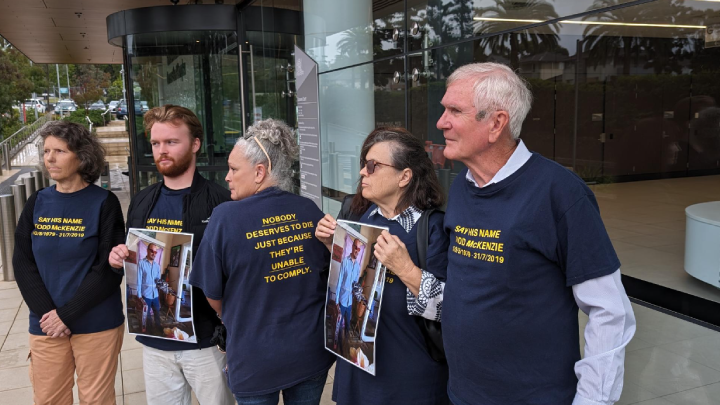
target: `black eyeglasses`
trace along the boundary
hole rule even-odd
[[[372,159],[371,160],[365,161],[366,162],[361,161],[361,167],[365,167],[367,169],[367,173],[369,174],[373,174],[375,170],[378,165],[382,166],[386,166],[395,168],[395,166],[388,164],[378,162]]]

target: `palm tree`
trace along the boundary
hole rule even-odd
[[[618,25],[599,25],[589,25],[584,29],[585,47],[589,50],[588,59],[596,67],[609,61],[614,61],[617,54],[622,50],[623,75],[629,75],[633,50],[638,51],[640,38],[633,35],[631,30],[624,26]],[[586,21],[590,20],[602,23],[626,23],[639,22],[641,14],[634,7],[617,9],[597,14],[586,15],[582,19]],[[588,10],[616,6],[620,4],[622,0],[595,0]]]
[[[373,50],[371,49],[373,37],[372,27],[366,26],[358,26],[347,29],[342,32],[342,39],[338,42],[337,47],[338,54],[335,60],[334,68],[343,67],[349,63],[354,64],[373,60]]]
[[[697,37],[698,29],[688,28],[663,28],[663,38],[648,36],[640,38],[640,46],[647,59],[644,67],[653,69],[656,74],[667,73],[681,74],[683,66],[681,62],[691,59],[691,52],[692,48],[691,39]],[[698,12],[690,7],[685,6],[683,2],[675,0],[662,7],[645,7],[639,12],[642,21],[651,23],[660,21],[671,24],[686,24],[693,19],[693,15]]]
[[[653,68],[655,73],[681,73],[681,61],[688,57],[692,46],[691,42],[697,33],[697,29],[685,28],[664,28],[662,39],[652,35],[645,35],[644,29],[619,25],[599,25],[588,25],[584,31],[586,48],[589,52],[589,60],[594,66],[615,61],[617,56],[622,52],[623,75],[629,75],[633,53],[637,59],[641,55],[646,59],[645,68]],[[687,24],[697,12],[694,8],[685,6],[683,0],[673,0],[662,7],[633,7],[621,8],[583,17],[583,20],[618,24],[637,23],[646,23]],[[588,10],[616,6],[625,2],[621,0],[596,0]]]
[[[476,9],[476,16],[481,17],[498,19],[498,21],[487,21],[479,20],[474,22],[474,35],[490,34],[508,29],[508,25],[513,23],[505,20],[539,20],[544,21],[559,18],[553,6],[545,0],[531,0],[519,6],[516,0],[496,0],[496,6],[483,7]],[[508,58],[513,68],[518,68],[520,56],[526,53],[536,53],[554,50],[559,47],[558,24],[548,25],[549,34],[544,34],[534,30],[521,30],[505,34],[491,36],[481,39],[480,47],[488,49],[496,55]]]

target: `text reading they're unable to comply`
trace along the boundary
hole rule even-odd
[[[296,214],[285,214],[262,218],[262,228],[245,233],[247,240],[260,239],[255,242],[254,250],[266,250],[271,260],[269,275],[264,276],[266,283],[284,280],[310,273],[311,269],[306,263],[304,252],[304,247],[300,242],[313,238],[314,221],[299,222]]]

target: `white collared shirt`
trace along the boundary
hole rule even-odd
[[[623,383],[625,348],[635,334],[636,322],[630,302],[622,284],[620,268],[614,273],[586,281],[572,286],[573,294],[578,307],[590,317],[584,331],[585,343],[584,357],[576,363],[574,369],[578,379],[577,392],[572,405],[611,405],[620,399]],[[418,298],[408,299],[408,310],[410,314],[436,320],[441,320],[441,310],[445,283],[438,280],[429,272],[422,270],[422,276]],[[467,181],[481,188],[502,181],[510,176],[528,162],[532,154],[520,139],[518,146],[506,163],[493,177],[488,183],[480,187],[468,169],[466,176]]]
[[[490,181],[483,186],[479,186],[469,169],[466,174],[466,179],[476,186],[481,188],[486,187],[491,184],[498,183],[513,174],[525,164],[532,157],[532,153],[527,148],[522,140],[519,140],[516,149],[506,163],[493,177]]]

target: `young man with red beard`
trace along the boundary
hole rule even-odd
[[[221,203],[230,200],[230,192],[219,185],[203,178],[196,169],[196,155],[200,149],[203,137],[203,129],[196,115],[187,108],[173,105],[165,105],[146,112],[144,116],[145,131],[149,134],[156,167],[163,176],[163,180],[144,189],[132,198],[127,215],[127,228],[143,228],[194,234],[193,243],[193,258],[201,241],[210,216],[214,208]],[[222,371],[226,363],[225,354],[221,352],[210,342],[216,326],[221,324],[201,289],[193,287],[192,296],[193,320],[198,343],[190,343],[139,336],[135,339],[144,345],[143,358],[147,403],[152,404],[191,405],[191,389],[201,404],[234,404],[233,396],[229,390]],[[112,267],[121,268],[129,253],[125,245],[117,245],[110,254],[109,261]]]

